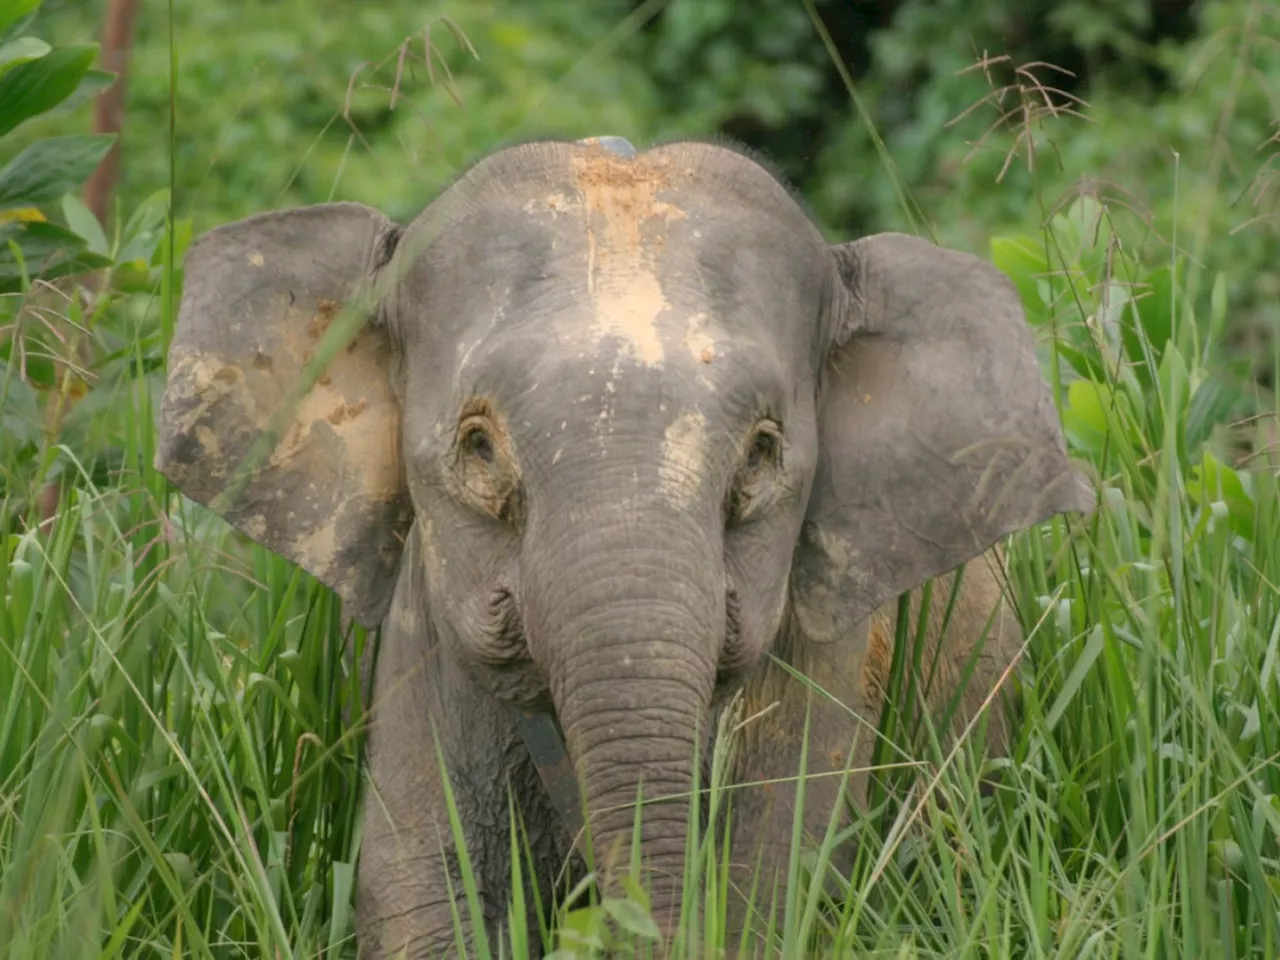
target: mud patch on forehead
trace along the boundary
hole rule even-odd
[[[639,271],[624,281],[605,282],[604,289],[597,290],[595,299],[597,315],[592,333],[601,338],[611,336],[621,341],[636,361],[651,367],[662,366],[665,354],[657,323],[658,317],[667,306],[657,276],[652,271]]]
[[[675,186],[678,173],[669,160],[646,156],[623,160],[598,147],[572,156],[571,161],[574,179],[588,214],[597,214],[600,219],[598,242],[604,248],[603,255],[640,255],[656,238],[646,240],[644,228],[652,221],[666,221],[685,218],[685,212],[677,206],[658,199],[658,194]]]
[[[595,318],[592,333],[596,339],[613,338],[639,363],[652,367],[661,366],[666,355],[658,323],[659,316],[668,306],[657,271],[657,254],[665,243],[668,223],[686,217],[684,210],[659,198],[659,194],[673,185],[678,173],[669,161],[655,157],[620,158],[597,146],[571,156],[572,175],[581,197],[587,232],[587,284]]]

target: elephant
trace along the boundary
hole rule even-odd
[[[636,149],[619,137],[523,142],[490,152],[459,175],[407,227],[360,203],[334,202],[260,214],[209,231],[190,248],[160,414],[156,465],[182,492],[331,587],[355,622],[381,630],[373,686],[356,912],[363,957],[427,957],[455,950],[455,909],[470,938],[449,803],[456,809],[488,937],[504,928],[511,891],[510,798],[517,800],[541,890],[568,858],[642,855],[654,918],[669,933],[679,906],[693,782],[705,773],[709,737],[730,702],[745,715],[731,772],[732,868],[779,878],[786,870],[801,745],[808,730],[804,826],[820,836],[836,796],[851,745],[885,700],[899,598],[968,564],[933,699],[954,693],[961,661],[995,620],[959,720],[972,718],[1023,640],[991,564],[1003,538],[1060,514],[1091,512],[1094,488],[1072,463],[1014,284],[982,259],[897,232],[829,244],[796,194],[759,159],[729,144],[682,140]],[[563,798],[566,782],[591,839],[585,846]]]

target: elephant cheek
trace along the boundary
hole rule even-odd
[[[443,561],[439,554],[435,528],[429,517],[420,511],[416,516],[415,527],[418,537],[418,557],[424,575],[428,584],[435,585],[439,583],[443,570]]]
[[[721,671],[738,671],[752,667],[772,644],[782,628],[790,603],[789,567],[784,560],[779,561],[766,557],[744,561],[737,566],[739,576],[729,576],[728,589],[729,608],[727,622],[727,641],[722,654]]]
[[[764,634],[762,646],[767,645],[768,641],[780,631],[789,602],[790,595],[788,578],[780,575],[774,582],[769,585],[772,589],[764,594],[766,599],[763,611]]]
[[[452,628],[446,632],[451,637],[464,635],[467,622],[464,592],[458,589],[460,579],[467,580],[464,569],[454,569],[441,549],[442,537],[438,526],[419,511],[414,525],[417,533],[414,551],[410,554],[417,565],[417,581],[421,589],[420,597],[436,626],[447,625]]]

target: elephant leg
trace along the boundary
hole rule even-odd
[[[1002,555],[996,547],[965,565],[955,598],[951,604],[957,572],[935,578],[921,656],[920,699],[934,724],[940,724],[948,710],[952,711],[949,729],[936,731],[945,744],[951,745],[979,713],[986,712],[985,746],[994,756],[1007,751],[1009,731],[1002,696],[988,700],[1004,679],[1004,674],[1020,655],[1023,636],[1016,614],[1004,598],[1001,573]],[[861,684],[868,710],[878,718],[889,689],[896,620],[896,604],[879,609],[871,617],[867,651],[861,672]],[[910,631],[914,633],[923,607],[923,589],[910,593]],[[953,606],[949,620],[945,616],[948,605]]]
[[[845,802],[865,806],[880,713],[888,695],[897,619],[897,603],[881,608],[848,637],[830,644],[813,644],[793,629],[780,638],[776,654],[830,697],[767,660],[746,681],[746,715],[768,710],[743,726],[734,776],[742,786],[733,793],[731,864],[741,874],[731,879],[744,892],[758,875],[754,910],[767,921],[768,905],[776,888],[775,918],[781,921],[796,799],[795,783],[757,783],[797,777],[807,713],[809,729],[803,820],[806,842],[820,844],[844,784]],[[987,750],[998,753],[1006,749],[1008,727],[1001,700],[987,701],[1018,654],[1022,637],[1016,616],[1003,600],[998,573],[999,554],[994,551],[966,565],[949,621],[945,616],[957,574],[951,573],[934,580],[922,655],[924,704],[935,724],[954,700],[958,703],[948,731],[938,731],[945,750],[980,711],[988,711]],[[730,929],[740,938],[746,926],[747,904],[740,898],[730,901]],[[911,592],[908,631],[913,635],[922,611],[923,588]],[[833,867],[848,872],[855,847],[851,844],[836,852]],[[967,683],[961,690],[966,665],[980,643]],[[747,942],[746,956],[757,955],[761,940]],[[840,827],[849,821],[842,811]]]
[[[475,879],[485,935],[495,952],[506,922],[512,875],[508,784],[523,818],[535,864],[521,866],[526,885],[526,903],[533,904],[532,885],[547,881],[566,842],[539,788],[537,775],[507,710],[437,644],[429,644],[421,605],[398,602],[387,619],[377,663],[367,760],[370,779],[365,796],[357,897],[357,925],[364,958],[453,956],[456,952],[459,928],[469,956],[477,942],[438,757],[443,754],[468,860]],[[537,940],[537,919],[529,916],[532,939]]]
[[[863,800],[867,773],[858,771],[868,765],[874,741],[876,716],[866,716],[856,684],[865,645],[865,625],[853,637],[825,646],[810,645],[794,635],[782,639],[774,653],[826,692],[827,697],[770,660],[760,664],[745,683],[741,728],[738,734],[730,819],[730,891],[728,907],[729,956],[768,956],[763,939],[754,933],[743,942],[749,927],[756,932],[766,927],[772,915],[779,930],[787,894],[788,869],[803,735],[807,716],[809,727],[802,814],[806,843],[820,844],[837,803]],[[847,867],[848,851],[841,851],[835,867]],[[846,774],[855,742],[857,746],[852,772]],[[848,816],[841,810],[841,827]]]
[[[399,651],[386,649],[385,640],[375,686],[373,721],[366,752],[369,773],[360,856],[357,907],[362,954],[378,958],[398,956],[402,949],[409,958],[441,955],[455,946],[455,910],[468,943],[474,934],[463,891],[460,855],[450,819],[435,742],[439,737],[459,814],[467,858],[473,866],[487,867],[492,856],[507,861],[505,848],[490,841],[482,827],[506,819],[476,775],[481,764],[450,762],[458,756],[453,742],[458,736],[441,707],[437,685],[415,677]],[[492,870],[481,869],[478,891],[488,930],[494,911],[491,901],[503,893],[483,881]],[[435,671],[442,666],[438,660],[417,663],[418,672]],[[427,687],[436,704],[424,703],[423,692]],[[500,768],[491,766],[491,779],[501,780]],[[477,730],[477,740],[489,739]]]

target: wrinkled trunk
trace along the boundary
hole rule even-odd
[[[556,530],[556,548],[540,556],[539,575],[526,574],[536,599],[530,631],[534,652],[547,671],[568,751],[581,776],[597,870],[616,876],[626,873],[640,789],[643,784],[641,855],[655,919],[672,931],[678,918],[696,740],[705,729],[724,628],[724,585],[719,543],[686,515],[656,515],[644,510],[579,527],[579,536]],[[678,800],[654,802],[669,795],[683,795]]]

